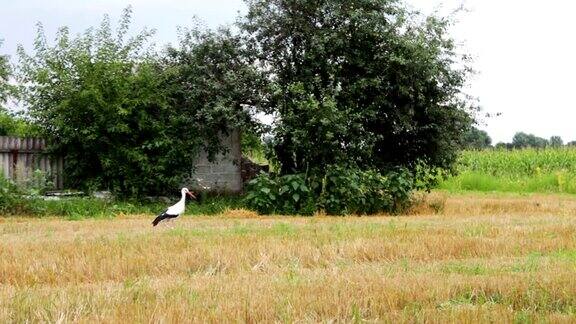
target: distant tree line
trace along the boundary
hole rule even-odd
[[[471,127],[465,134],[463,148],[471,150],[479,150],[488,148],[492,146],[492,140],[486,131],[480,130],[475,127]]]
[[[516,149],[527,148],[545,148],[549,147],[553,148],[557,148],[565,146],[576,146],[576,141],[572,141],[565,144],[563,140],[560,136],[553,136],[549,139],[542,138],[532,134],[528,134],[523,132],[517,132],[514,136],[511,143],[506,143],[500,142],[495,145],[496,148]]]
[[[565,144],[563,140],[560,136],[553,136],[549,139],[547,139],[523,132],[517,132],[514,136],[511,143],[500,142],[492,146],[492,140],[486,131],[480,130],[473,126],[465,135],[463,148],[470,150],[478,150],[490,148],[507,149],[536,148],[545,148],[550,147],[554,148],[566,146],[576,146],[576,141],[572,141]]]

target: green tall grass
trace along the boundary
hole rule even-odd
[[[38,217],[51,216],[62,216],[72,220],[77,220],[89,218],[113,218],[122,214],[144,214],[155,215],[165,210],[167,206],[177,201],[177,198],[168,203],[119,200],[105,200],[85,197],[87,198],[70,198],[58,200],[46,200],[39,198],[19,198],[17,202],[17,208],[12,207],[4,210],[0,210],[0,215],[6,216],[9,215]],[[186,210],[186,214],[191,215],[213,215],[218,214],[230,209],[240,208],[242,205],[240,197],[230,196],[212,196],[203,198],[199,201],[191,201],[187,203]]]
[[[576,148],[549,148],[547,149],[497,150],[471,151],[462,152],[458,165],[458,175],[444,180],[438,187],[452,191],[486,191],[532,193],[563,193],[576,194]]]

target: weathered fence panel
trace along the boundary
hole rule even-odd
[[[55,189],[63,189],[63,172],[64,162],[62,157],[49,156],[46,152],[46,144],[44,139],[36,138],[24,138],[0,136],[0,168],[5,178],[10,179],[17,183],[24,183],[33,178],[35,170],[39,170],[50,176],[53,182]]]

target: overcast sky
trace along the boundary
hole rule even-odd
[[[484,113],[502,113],[500,117],[484,119],[485,124],[481,128],[486,129],[495,142],[510,141],[516,131],[524,131],[548,138],[554,135],[562,136],[565,141],[576,140],[576,114],[575,109],[576,47],[573,34],[576,30],[576,19],[571,18],[576,8],[576,2],[565,0],[534,1],[530,0],[468,0],[463,3],[469,11],[459,15],[459,21],[452,31],[453,35],[474,58],[474,68],[479,72],[471,81],[468,93],[478,98]],[[124,7],[131,4],[134,10],[133,25],[134,31],[146,26],[157,29],[156,41],[160,44],[176,41],[176,27],[190,25],[193,16],[198,16],[211,27],[234,22],[237,12],[245,10],[242,0],[131,0],[3,0],[0,9],[0,39],[4,39],[4,44],[0,49],[0,54],[15,55],[17,43],[30,49],[35,33],[35,24],[39,21],[43,23],[50,40],[59,26],[69,26],[73,33],[80,32],[88,27],[97,25],[107,12],[116,20]],[[407,0],[412,7],[428,13],[437,10],[445,15],[460,6],[462,0]]]

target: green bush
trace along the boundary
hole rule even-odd
[[[373,214],[381,212],[395,213],[401,211],[409,205],[412,191],[418,188],[417,174],[401,169],[388,172],[385,176],[374,170],[362,170],[331,166],[323,176],[307,176],[303,174],[276,176],[263,173],[249,183],[248,194],[245,199],[246,206],[262,214],[293,214],[310,215],[317,211],[322,210],[331,215],[356,214]]]
[[[250,113],[243,107],[256,101],[258,72],[253,66],[243,60],[241,39],[224,30],[213,32],[200,29],[183,30],[179,46],[169,48],[161,55],[150,52],[152,32],[145,30],[128,39],[132,9],[126,8],[115,30],[107,15],[98,28],[91,28],[74,37],[67,28],[59,28],[54,43],[49,43],[40,23],[33,51],[29,54],[20,46],[19,78],[23,82],[22,101],[32,121],[39,125],[51,151],[66,156],[66,186],[87,191],[105,189],[125,198],[139,198],[150,195],[165,195],[189,176],[199,152],[206,151],[211,160],[228,149],[220,140],[235,130],[246,130],[254,126]]]
[[[21,197],[21,193],[18,187],[11,181],[7,179],[0,175],[0,214],[5,215],[18,214],[26,211],[27,207],[24,201]]]
[[[249,183],[248,194],[244,199],[248,207],[262,214],[294,214],[311,215],[316,209],[314,205],[313,195],[307,183],[304,175],[300,174],[277,177],[271,176],[268,174],[262,173]]]
[[[323,181],[318,202],[319,207],[329,214],[337,215],[344,214],[374,214],[380,212],[396,213],[402,210],[409,204],[412,192],[415,188],[414,174],[402,169],[395,171],[389,171],[385,176],[374,170],[366,170],[348,169],[340,167],[330,167]]]
[[[37,196],[45,194],[50,189],[54,188],[54,185],[52,181],[52,177],[50,174],[39,169],[38,169],[33,172],[31,177],[24,182],[19,185],[20,190],[24,193],[33,196]]]

